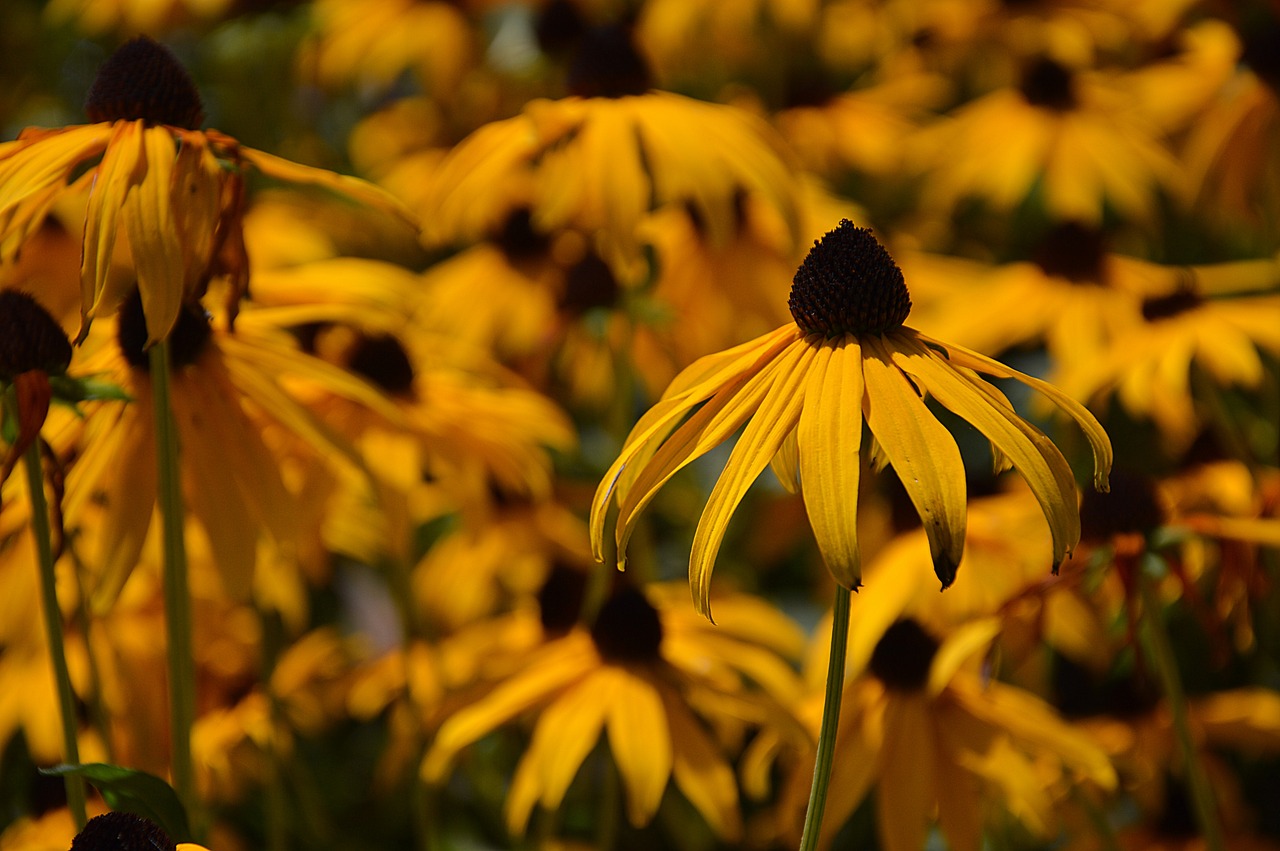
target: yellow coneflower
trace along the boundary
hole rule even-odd
[[[484,125],[454,148],[439,168],[421,213],[426,239],[437,244],[471,242],[495,232],[515,208],[529,208],[535,228],[547,234],[569,227],[586,234],[619,281],[632,284],[646,271],[637,226],[649,211],[670,204],[688,204],[698,212],[711,243],[725,245],[735,229],[735,206],[741,193],[757,195],[795,229],[797,218],[792,169],[778,139],[761,119],[737,109],[651,89],[648,66],[623,27],[593,29],[583,41],[569,73],[569,97],[558,100],[539,99],[529,102],[518,116]]]
[[[668,594],[651,595],[624,583],[603,603],[590,629],[576,623],[577,606],[564,604],[573,594],[550,595],[541,605],[542,638],[506,659],[502,678],[445,720],[422,764],[423,775],[433,783],[445,780],[459,752],[530,709],[540,711],[530,744],[517,767],[506,801],[507,826],[514,834],[522,833],[536,804],[553,811],[561,805],[570,784],[599,739],[605,735],[623,783],[628,819],[638,827],[651,821],[672,781],[720,838],[733,843],[743,834],[737,785],[717,735],[724,724],[732,729],[768,723],[796,728],[777,700],[799,686],[794,673],[774,648],[794,645],[795,627],[766,605],[748,603],[739,610],[736,595],[724,599],[728,632],[714,630]],[[512,652],[492,645],[489,630],[483,630],[483,653]],[[749,689],[748,679],[762,684],[774,697]]]
[[[955,440],[924,403],[929,397],[973,424],[992,444],[998,459],[1019,469],[1049,519],[1055,565],[1063,560],[1079,538],[1075,481],[1064,457],[1044,434],[1018,416],[1006,398],[978,374],[1015,379],[1041,391],[1081,426],[1094,450],[1095,486],[1104,488],[1111,463],[1111,443],[1091,413],[1050,385],[969,350],[935,340],[903,325],[912,304],[900,270],[869,231],[845,221],[816,244],[796,273],[789,302],[795,322],[731,350],[703,358],[677,376],[660,402],[641,418],[597,490],[590,518],[594,553],[602,561],[605,516],[612,501],[621,502],[616,532],[620,566],[640,512],[676,471],[745,428],[709,498],[694,536],[689,573],[696,609],[708,614],[711,571],[730,517],[756,477],[770,462],[787,488],[802,493],[821,554],[835,580],[847,589],[860,586],[861,566],[856,527],[863,422],[871,429],[870,455],[880,467],[891,463],[923,520],[935,570],[944,587],[952,583],[963,551],[966,503],[965,472]]]
[[[86,112],[93,123],[51,130],[28,128],[16,141],[0,144],[0,259],[10,259],[40,226],[54,204],[66,193],[87,191],[81,274],[83,338],[94,315],[114,311],[135,284],[133,277],[112,270],[114,257],[125,247],[132,262],[146,320],[147,344],[164,338],[178,320],[183,304],[199,299],[213,278],[225,276],[230,280],[232,305],[247,287],[248,267],[241,228],[247,172],[255,169],[272,178],[324,187],[386,210],[402,209],[385,191],[355,179],[297,164],[241,145],[233,138],[214,130],[200,131],[204,108],[190,76],[167,49],[144,36],[126,43],[104,63],[87,98]],[[100,157],[87,171],[82,166]]]

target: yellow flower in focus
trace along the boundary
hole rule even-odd
[[[530,710],[539,712],[531,742],[518,766],[506,798],[507,827],[514,835],[523,833],[535,804],[551,810],[558,809],[576,774],[601,737],[607,736],[610,753],[621,777],[629,822],[640,827],[653,819],[671,780],[722,841],[737,842],[743,833],[736,782],[719,736],[726,728],[740,730],[744,723],[795,726],[775,699],[745,688],[747,678],[779,694],[793,693],[799,684],[789,665],[771,648],[795,643],[795,628],[766,606],[736,607],[737,598],[725,599],[726,631],[713,630],[668,594],[650,595],[623,584],[602,605],[590,629],[575,624],[577,607],[549,597],[542,598],[543,640],[507,660],[506,676],[445,720],[422,764],[423,776],[432,783],[444,782],[458,752]]]
[[[1048,437],[1017,415],[1004,395],[979,377],[979,373],[1018,380],[1041,392],[1081,425],[1094,451],[1094,486],[1104,488],[1111,463],[1111,442],[1089,411],[1050,385],[969,350],[939,342],[903,325],[911,300],[899,269],[870,232],[846,221],[815,244],[796,274],[789,303],[795,322],[731,350],[703,358],[676,377],[662,399],[640,419],[597,490],[590,517],[593,552],[603,561],[605,516],[612,501],[620,502],[616,536],[620,567],[641,510],[676,472],[745,428],[713,490],[695,532],[688,573],[697,611],[708,615],[711,571],[730,517],[754,480],[770,462],[784,485],[802,495],[823,559],[836,582],[853,589],[862,583],[856,521],[863,422],[871,429],[870,456],[878,467],[891,463],[923,520],[936,573],[945,588],[953,582],[963,549],[966,508],[965,472],[955,440],[924,403],[929,397],[968,421],[991,442],[1001,466],[1013,465],[1026,479],[1050,523],[1054,565],[1061,562],[1080,538],[1075,481],[1064,457]]]
[[[250,148],[215,130],[199,131],[204,109],[191,78],[167,49],[143,36],[124,45],[103,64],[89,94],[86,109],[93,123],[53,130],[27,129],[16,141],[0,144],[0,260],[12,259],[39,227],[55,203],[67,193],[87,192],[81,271],[82,340],[95,314],[113,312],[136,284],[141,293],[149,345],[168,336],[184,306],[202,297],[212,278],[225,276],[231,283],[229,299],[233,307],[248,285],[248,265],[241,228],[247,174],[253,168],[274,179],[318,185],[396,213],[402,209],[386,192],[361,181],[293,163]],[[133,275],[116,268],[122,253],[132,262]]]

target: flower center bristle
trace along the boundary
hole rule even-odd
[[[584,571],[565,564],[555,562],[537,595],[540,612],[540,619],[545,637],[556,638],[565,635],[577,624],[585,597],[586,579]]]
[[[602,605],[591,629],[591,637],[601,657],[607,662],[622,663],[637,663],[656,662],[661,658],[660,651],[663,635],[663,629],[659,614],[641,591],[629,585],[623,585]]]
[[[1051,228],[1041,239],[1032,256],[1032,260],[1046,275],[1062,278],[1077,284],[1100,284],[1103,279],[1103,262],[1106,255],[1107,243],[1101,230],[1079,222],[1069,221]]]
[[[1069,111],[1077,106],[1073,75],[1069,69],[1048,57],[1040,57],[1024,69],[1019,89],[1027,102],[1033,105],[1056,111]]]
[[[66,333],[54,318],[29,294],[14,290],[0,290],[0,381],[10,381],[25,372],[36,370],[55,375],[64,373],[72,358],[72,349]]]
[[[113,811],[91,818],[72,842],[70,851],[176,851],[176,843],[161,828],[146,818],[122,811]]]
[[[885,632],[875,647],[869,665],[871,671],[887,688],[902,691],[914,691],[923,688],[928,679],[929,671],[940,644],[913,619],[904,619],[895,622]]]
[[[415,373],[410,357],[401,343],[395,336],[387,334],[371,335],[359,334],[346,356],[348,369],[372,382],[390,395],[403,396],[412,396]]]
[[[910,313],[911,300],[901,271],[888,252],[875,238],[869,229],[858,227],[847,219],[814,244],[794,276],[788,304],[796,324],[808,334],[820,333],[829,338],[849,334],[882,334],[901,327]]]
[[[85,106],[86,113],[92,122],[105,122],[142,120],[151,125],[167,125],[192,130],[199,129],[204,117],[201,99],[191,77],[169,50],[146,36],[141,36],[122,45],[102,64],[90,89]]]
[[[534,24],[534,33],[539,47],[543,53],[553,57],[563,57],[580,41],[586,29],[586,22],[577,4],[569,0],[552,0],[541,7]]]
[[[652,77],[648,63],[635,45],[630,27],[624,24],[615,24],[588,29],[583,35],[568,70],[566,88],[571,95],[587,98],[595,97],[614,98],[645,94],[652,88]]]
[[[1080,511],[1081,540],[1098,543],[1106,542],[1115,536],[1135,533],[1147,536],[1165,524],[1165,512],[1160,502],[1152,479],[1144,475],[1113,469],[1110,476],[1110,490],[1102,493],[1088,488],[1083,492]]]
[[[169,351],[171,367],[175,369],[194,364],[204,350],[211,336],[212,330],[209,315],[198,302],[184,304],[173,328],[166,339]],[[124,358],[131,366],[144,370],[149,370],[149,356],[145,347],[148,336],[146,321],[139,292],[136,288],[123,302],[118,311],[117,341]]]

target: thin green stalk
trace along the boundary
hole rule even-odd
[[[1225,851],[1226,847],[1213,793],[1193,738],[1188,718],[1186,694],[1183,688],[1174,652],[1162,616],[1162,609],[1154,586],[1155,580],[1148,568],[1159,557],[1149,554],[1144,559],[1138,582],[1143,605],[1143,622],[1147,650],[1151,657],[1168,703],[1175,732],[1184,760],[1188,785],[1190,789],[1194,814],[1208,851]]]
[[[76,766],[80,763],[74,700],[63,640],[62,617],[56,594],[56,577],[47,504],[44,491],[44,480],[39,440],[34,440],[26,451],[24,459],[30,493],[32,533],[35,539],[40,571],[42,604],[49,649],[54,671],[59,701],[65,761]],[[86,825],[86,794],[83,778],[67,775],[64,779],[68,806],[78,831]]]
[[[91,634],[93,620],[90,615],[87,594],[83,579],[85,572],[83,563],[77,555],[72,544],[67,544],[66,551],[70,557],[77,586],[78,604],[76,614],[77,625],[85,639],[89,678],[89,695],[88,704],[91,723],[102,741],[106,756],[106,762],[115,763],[114,750],[107,711],[102,694],[102,678]]]
[[[198,824],[194,768],[191,750],[191,736],[195,715],[195,679],[191,598],[189,589],[178,438],[170,397],[170,362],[167,343],[162,341],[149,349],[149,373],[152,387],[157,449],[158,497],[163,522],[164,588],[167,634],[167,657],[170,688],[170,715],[173,781],[180,800],[192,815],[192,825]]]
[[[831,774],[844,681],[845,661],[850,619],[851,591],[838,584],[835,597],[829,659],[825,690],[824,705],[810,796],[800,846],[801,851],[813,851],[818,844]]]

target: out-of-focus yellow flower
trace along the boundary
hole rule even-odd
[[[1198,405],[1204,404],[1204,390],[1193,385],[1193,374],[1203,376],[1211,385],[1208,392],[1231,387],[1258,389],[1268,376],[1261,353],[1280,354],[1280,263],[1272,259],[1195,267],[1165,282],[1164,288],[1144,293],[1140,308],[1141,322],[1135,323],[1087,360],[1074,361],[1060,375],[1061,387],[1075,398],[1096,401],[1113,398],[1131,415],[1153,421],[1171,452],[1181,452],[1190,444],[1206,420]]]
[[[301,541],[299,502],[284,479],[279,458],[295,452],[358,468],[362,464],[351,447],[333,434],[295,395],[299,386],[318,385],[395,419],[397,412],[375,388],[332,365],[298,351],[294,339],[247,318],[233,334],[194,305],[187,304],[169,338],[173,372],[171,397],[181,444],[185,502],[207,532],[208,541],[230,594],[244,599],[251,591],[260,537],[263,533],[277,546],[296,554]],[[114,318],[86,341],[85,369],[108,377],[131,395],[132,404],[86,404],[84,421],[67,417],[65,428],[49,437],[58,452],[79,454],[67,478],[66,515],[72,528],[99,505],[106,506],[105,516],[86,524],[85,557],[90,600],[96,612],[110,607],[138,560],[150,528],[156,502],[154,419],[142,313],[136,291]]]
[[[939,638],[912,618],[898,620],[883,630],[865,667],[845,688],[827,807],[819,841],[827,848],[839,829],[874,786],[877,829],[886,851],[913,851],[923,846],[928,825],[935,817],[951,848],[979,849],[991,805],[1007,812],[1039,836],[1054,835],[1058,795],[1080,782],[1108,790],[1116,786],[1116,774],[1103,750],[1085,734],[1064,723],[1050,706],[1027,691],[984,679],[979,663],[1000,628],[995,618],[974,621]],[[811,754],[795,767],[779,804],[786,829],[797,832],[813,763]],[[747,763],[767,763],[773,743],[761,737]],[[805,713],[815,728],[818,712]]]
[[[347,84],[377,91],[387,91],[406,70],[414,72],[423,86],[436,97],[447,98],[455,94],[463,74],[472,62],[478,37],[462,10],[452,3],[423,0],[318,0],[311,5],[316,34],[304,45],[299,61],[302,76],[329,87]]]
[[[250,148],[215,130],[197,130],[204,116],[201,101],[189,76],[168,50],[144,36],[127,43],[103,64],[88,98],[87,110],[94,123],[52,130],[28,129],[16,141],[0,144],[0,259],[12,258],[40,226],[54,204],[66,193],[87,192],[81,274],[82,340],[94,315],[113,312],[136,284],[141,293],[147,346],[169,335],[184,306],[198,299],[215,276],[229,279],[231,306],[246,289],[249,269],[242,234],[246,174],[253,168],[272,178],[321,186],[393,212],[401,209],[388,193],[362,181],[290,162]],[[116,266],[126,248],[134,274],[125,273]]]
[[[1132,220],[1149,221],[1161,193],[1177,199],[1184,193],[1179,167],[1163,142],[1160,128],[1143,116],[1134,95],[1100,72],[1077,70],[1046,56],[1026,63],[1019,85],[994,91],[962,106],[921,132],[914,142],[913,161],[928,177],[924,186],[926,203],[948,210],[967,197],[983,200],[999,211],[1011,211],[1035,191],[1043,193],[1041,204],[1052,219],[1101,223],[1105,205]]]
[[[1013,378],[1039,390],[1080,424],[1094,450],[1094,486],[1105,488],[1112,446],[1091,413],[1050,385],[969,350],[939,342],[903,325],[912,305],[900,270],[870,232],[846,221],[816,244],[797,272],[789,301],[794,322],[739,347],[701,359],[678,376],[658,403],[640,419],[597,490],[590,517],[593,551],[603,561],[606,512],[615,498],[620,504],[616,533],[620,567],[641,510],[678,470],[745,428],[713,490],[695,533],[688,574],[697,610],[708,615],[711,570],[731,516],[755,478],[770,463],[787,489],[802,493],[820,551],[835,581],[851,589],[862,584],[856,523],[862,425],[868,424],[873,440],[869,454],[879,467],[891,463],[924,522],[936,574],[945,588],[953,581],[963,550],[966,506],[965,473],[955,440],[925,404],[926,395],[973,424],[991,443],[1001,466],[1013,465],[1027,481],[1049,520],[1056,566],[1080,537],[1074,478],[1063,455],[1043,433],[1017,415],[1006,398],[978,375]]]
[[[90,35],[99,35],[109,32],[131,35],[142,33],[154,36],[186,25],[215,22],[223,18],[235,0],[151,0],[144,2],[133,0],[50,0],[45,7],[45,14],[50,21],[58,23],[73,21],[80,30]]]
[[[522,834],[535,805],[557,809],[585,758],[606,731],[612,757],[621,775],[629,820],[637,827],[651,821],[671,780],[720,838],[734,843],[742,834],[736,779],[714,732],[723,724],[739,729],[743,722],[793,724],[774,700],[745,689],[745,678],[784,692],[798,685],[788,665],[769,647],[795,641],[794,628],[776,615],[766,618],[737,618],[733,598],[725,599],[726,631],[714,631],[668,595],[651,599],[640,590],[624,585],[615,590],[601,608],[591,629],[573,625],[576,614],[543,604],[544,640],[518,654],[509,674],[444,721],[421,767],[429,782],[443,782],[459,752],[530,709],[540,710],[532,740],[517,769],[506,802],[507,827]]]
[[[637,228],[647,212],[671,204],[687,204],[697,212],[711,244],[727,245],[736,229],[736,207],[740,194],[755,195],[775,209],[796,235],[797,211],[793,188],[794,174],[776,136],[762,120],[736,109],[650,89],[647,68],[623,30],[611,29],[585,40],[570,74],[571,97],[560,100],[534,99],[518,116],[483,126],[453,149],[440,166],[421,212],[425,238],[432,244],[470,243],[496,233],[514,209],[529,208],[535,230],[551,234],[570,227],[585,234],[619,280],[628,285],[642,279],[646,270]]]

